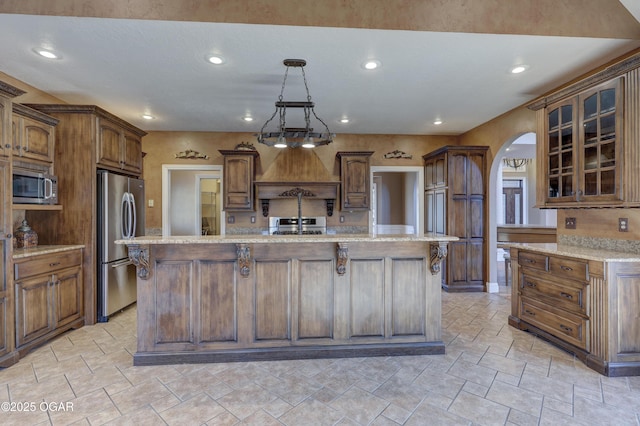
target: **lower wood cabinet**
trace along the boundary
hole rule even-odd
[[[78,249],[64,252],[29,257],[16,260],[14,264],[15,279],[16,349],[22,353],[60,333],[74,327],[83,326],[82,250]]]
[[[573,353],[591,368],[607,376],[640,375],[640,329],[637,310],[640,303],[640,262],[626,259],[595,260],[613,257],[594,250],[593,256],[574,257],[550,251],[534,251],[513,247],[511,253],[513,279],[512,294],[512,313],[509,319],[511,325],[534,333]]]

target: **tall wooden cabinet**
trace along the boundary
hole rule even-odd
[[[453,292],[484,291],[486,279],[487,181],[486,146],[446,146],[422,157],[425,163],[425,231],[456,236],[460,240],[449,243],[447,259],[443,262],[442,285],[443,289]]]
[[[137,177],[141,176],[141,138],[147,133],[97,106],[87,105],[28,104],[28,106],[43,112],[59,120],[56,130],[56,145],[55,162],[59,188],[59,203],[65,206],[63,210],[54,214],[32,211],[26,212],[27,219],[34,228],[39,230],[40,244],[84,244],[83,275],[85,318],[87,325],[97,322],[97,301],[96,276],[97,249],[96,245],[97,209],[97,169],[117,170],[119,173]]]
[[[0,367],[5,367],[18,361],[18,356],[15,350],[14,292],[13,285],[13,276],[11,272],[13,267],[12,260],[13,249],[12,244],[12,216],[11,212],[12,196],[12,146],[11,142],[12,138],[12,98],[25,94],[22,90],[0,81]]]

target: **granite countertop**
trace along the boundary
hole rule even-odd
[[[324,235],[236,235],[214,236],[173,236],[169,237],[157,236],[144,236],[123,240],[115,240],[116,244],[136,245],[171,244],[218,244],[231,243],[244,244],[279,243],[340,242],[344,243],[353,242],[420,242],[439,241],[444,242],[457,241],[459,237],[436,234],[412,235],[406,234],[326,234]]]
[[[597,249],[580,246],[576,246],[564,244],[550,243],[503,243],[505,246],[518,248],[547,254],[565,256],[589,260],[608,262],[640,262],[640,254],[602,249]]]
[[[41,255],[61,252],[78,249],[82,249],[86,246],[82,245],[43,245],[29,248],[17,248],[13,250],[13,259],[18,259]]]

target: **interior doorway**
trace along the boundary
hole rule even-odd
[[[216,234],[224,234],[224,220],[220,220],[222,213],[219,197],[223,185],[221,165],[165,165],[162,168],[162,236],[187,236],[202,235],[204,231],[204,223],[206,218],[208,235],[214,230]]]
[[[424,234],[424,171],[422,167],[402,166],[371,166],[372,195],[372,207],[370,215],[370,232],[395,234],[399,233],[419,235]]]
[[[523,179],[503,179],[503,183],[502,187],[503,195],[502,199],[504,216],[503,221],[504,224],[523,224]]]

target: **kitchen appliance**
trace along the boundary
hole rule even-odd
[[[319,235],[326,234],[326,217],[269,217],[269,235],[294,235],[298,234],[307,235]]]
[[[98,223],[97,235],[98,271],[98,322],[106,322],[109,316],[136,301],[136,268],[128,257],[127,247],[123,245],[115,245],[114,240],[125,239],[144,235],[145,224],[144,207],[144,181],[104,171],[98,171],[97,178],[97,187],[98,201],[97,205]]]
[[[18,168],[14,168],[13,175],[13,204],[57,204],[57,177],[55,176],[40,172],[22,169]]]

